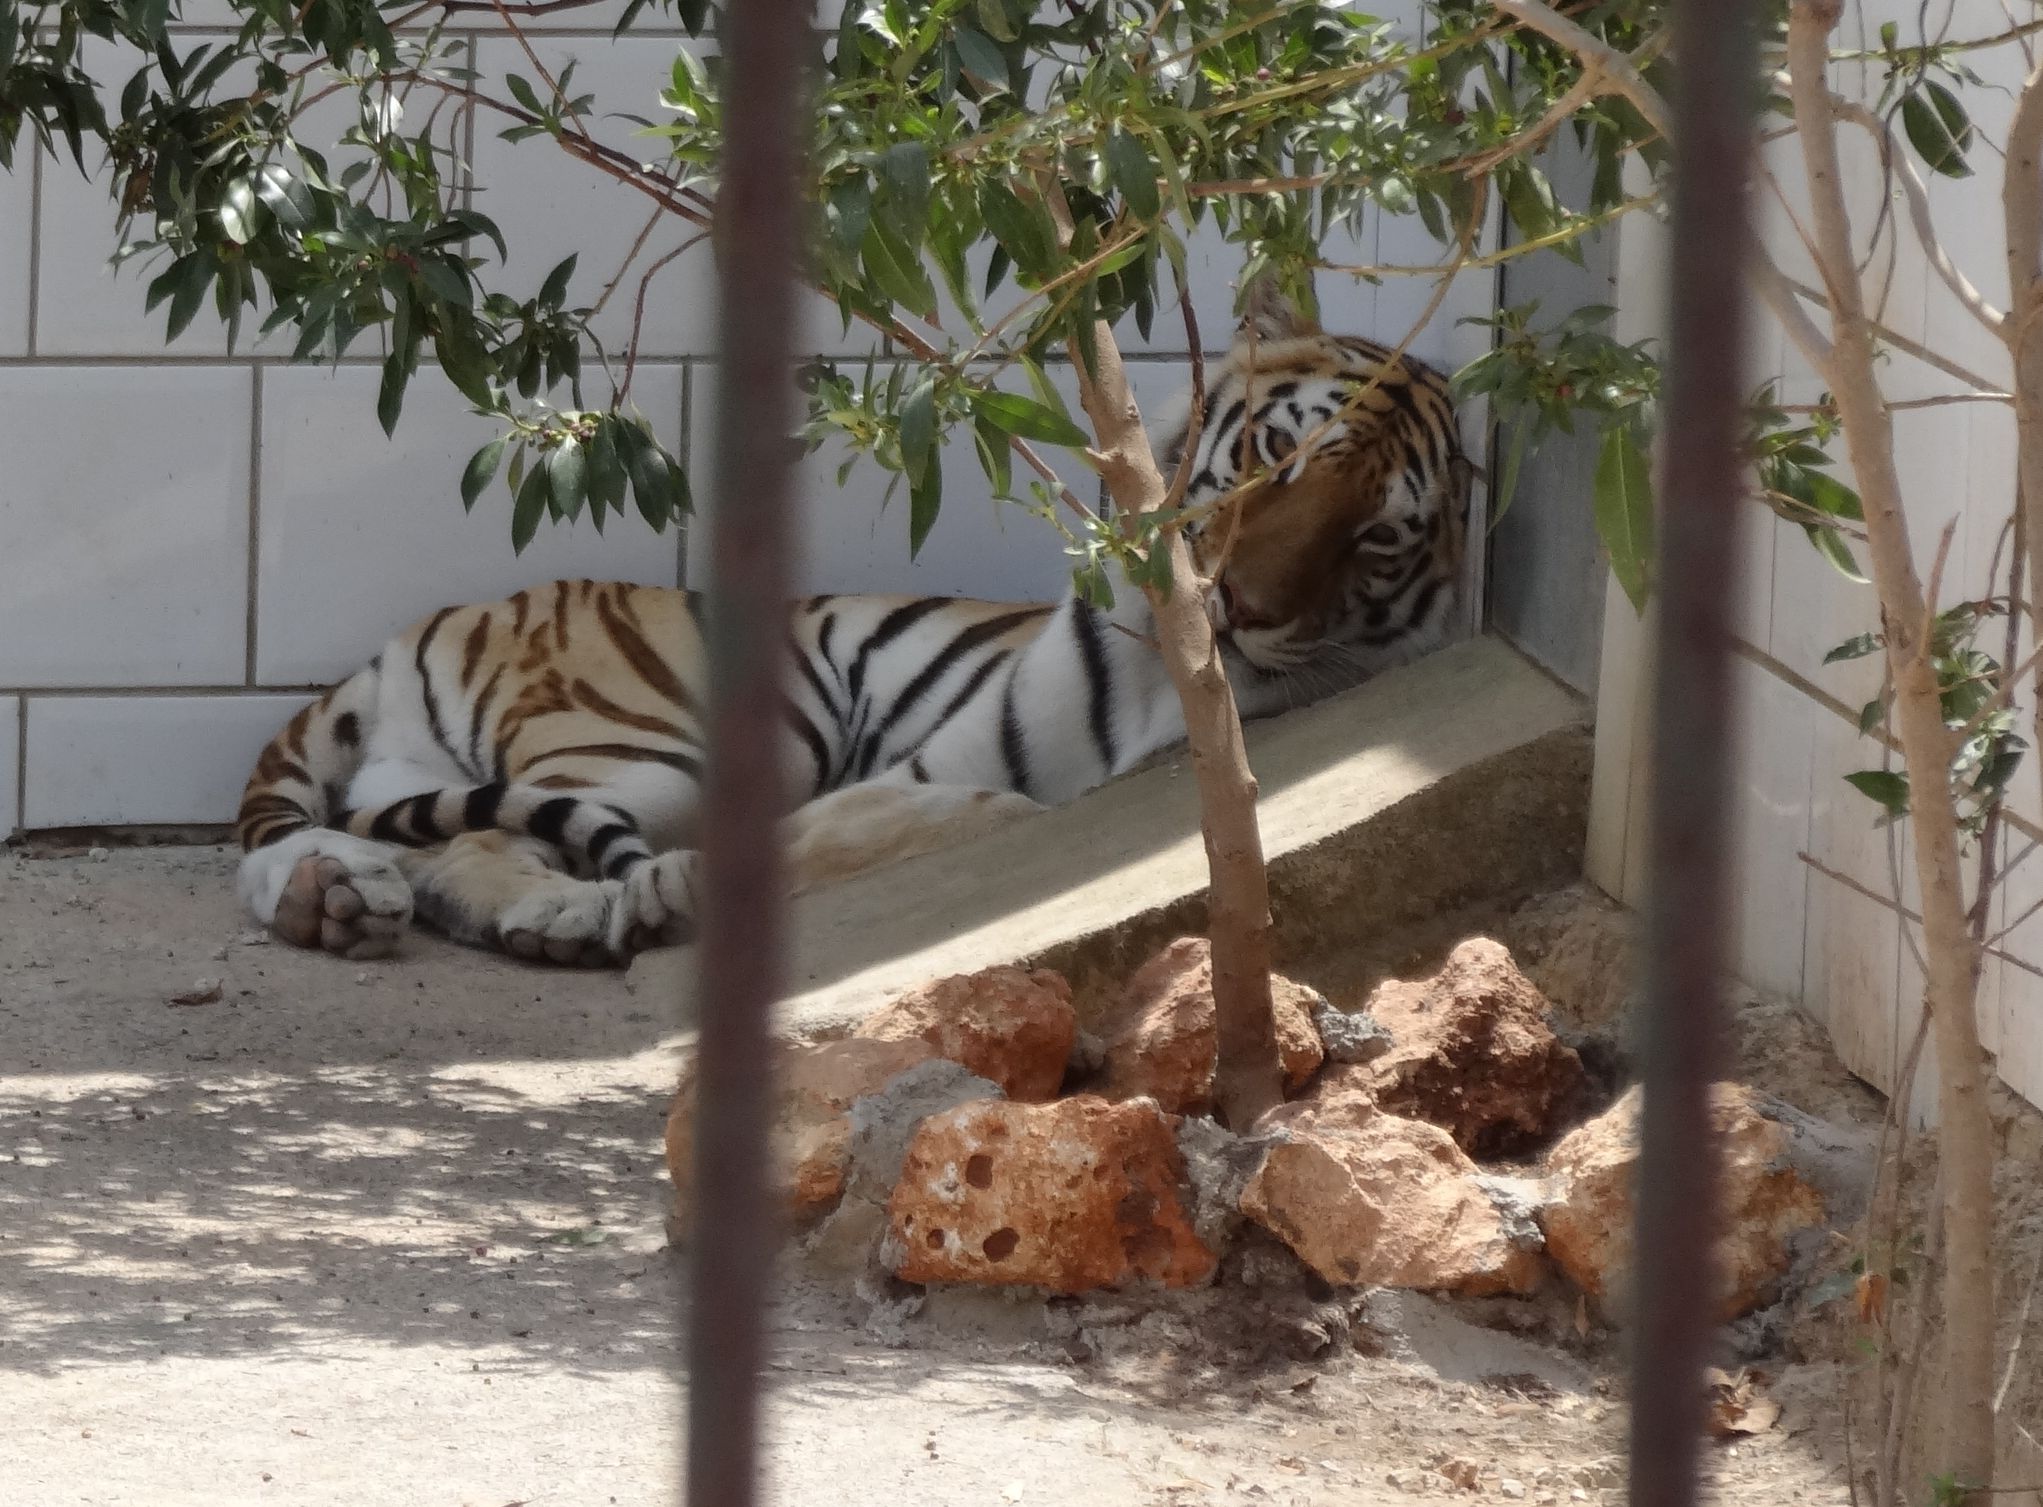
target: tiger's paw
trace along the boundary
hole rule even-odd
[[[304,948],[319,949],[354,961],[381,958],[394,954],[412,919],[413,899],[411,887],[395,867],[380,859],[350,861],[314,851],[299,858],[290,870],[268,924],[280,939]]]
[[[692,851],[667,851],[638,865],[621,880],[622,892],[610,918],[609,946],[618,957],[627,958],[651,948],[684,944],[694,939],[697,910],[695,887],[700,855]]]
[[[607,967],[628,956],[613,949],[609,942],[611,919],[619,902],[621,886],[618,882],[565,880],[522,897],[507,908],[497,921],[497,938],[505,950],[523,959],[586,967]]]

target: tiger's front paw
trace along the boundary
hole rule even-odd
[[[383,958],[395,952],[412,918],[413,897],[409,884],[394,866],[380,859],[351,861],[314,851],[296,861],[279,895],[270,924],[276,936],[297,946],[325,951],[352,960]]]
[[[696,886],[700,855],[693,851],[675,851],[660,854],[634,868],[621,880],[622,892],[611,913],[608,941],[612,952],[622,959],[653,947],[679,945],[693,941],[698,910]]]
[[[515,900],[497,919],[497,936],[504,949],[518,957],[573,966],[604,967],[622,960],[627,955],[613,950],[608,941],[611,919],[620,898],[621,885],[615,881],[580,881],[564,878]]]

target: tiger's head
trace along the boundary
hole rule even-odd
[[[1232,350],[1208,382],[1185,495],[1186,531],[1199,573],[1214,583],[1208,607],[1229,656],[1263,677],[1285,676],[1309,664],[1367,671],[1404,657],[1444,629],[1453,613],[1472,470],[1463,453],[1447,383],[1429,367],[1368,341],[1326,334],[1266,281],[1253,287]],[[1158,451],[1167,482],[1181,459],[1189,429],[1188,415],[1163,429]]]

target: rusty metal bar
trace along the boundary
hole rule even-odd
[[[711,670],[710,739],[703,801],[696,1186],[688,1360],[689,1389],[686,1500],[693,1507],[750,1507],[757,1500],[759,1413],[767,1289],[778,1237],[768,1150],[770,1016],[781,989],[785,882],[776,826],[786,802],[779,751],[788,663],[789,511],[797,411],[791,361],[800,230],[799,182],[806,116],[801,106],[810,8],[797,0],[743,0],[725,11],[726,129],[718,212],[720,351],[707,638]]]
[[[1698,1501],[1704,1416],[1703,1370],[1716,1323],[1719,1151],[1709,1131],[1708,1092],[1724,1058],[1720,999],[1729,922],[1726,817],[1731,771],[1731,605],[1742,497],[1743,389],[1748,311],[1746,268],[1753,234],[1748,202],[1758,85],[1755,0],[1679,0],[1674,9],[1673,219],[1658,578],[1659,646],[1654,675],[1653,766],[1645,970],[1645,1084],[1635,1258],[1630,1491],[1632,1507],[1686,1507]]]

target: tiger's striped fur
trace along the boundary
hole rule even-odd
[[[687,933],[694,913],[694,840],[705,733],[701,599],[685,591],[578,580],[436,613],[292,721],[262,754],[241,803],[242,893],[258,918],[290,940],[359,958],[389,951],[414,914],[454,936],[564,962],[605,963]],[[1266,715],[1425,651],[1450,630],[1470,477],[1445,384],[1433,371],[1366,341],[1324,335],[1284,308],[1261,304],[1207,392],[1187,496],[1193,554],[1216,583],[1211,606],[1244,717]],[[933,597],[819,596],[795,605],[790,622],[798,678],[789,690],[784,756],[806,801],[790,820],[798,883],[933,845],[947,833],[1076,796],[1183,738],[1176,696],[1153,648],[1146,599],[1127,589],[1104,611],[1071,594],[1058,604],[1000,604]],[[1188,426],[1181,420],[1158,448],[1175,465]]]

